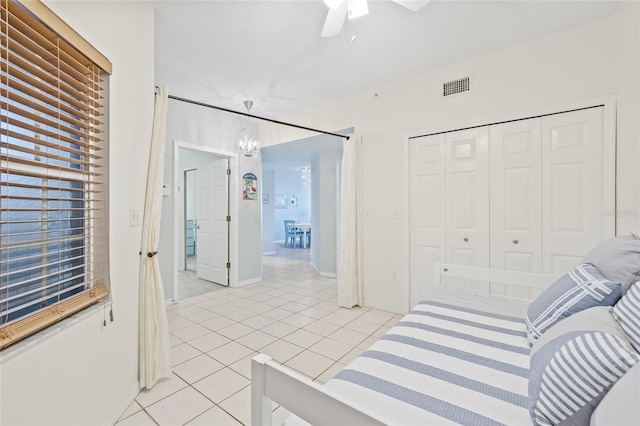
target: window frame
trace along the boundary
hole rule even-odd
[[[0,152],[0,172],[8,177],[0,181],[2,202],[7,206],[19,196],[8,195],[18,184],[9,182],[11,176],[39,176],[43,183],[41,198],[25,197],[34,203],[41,199],[40,219],[30,223],[42,223],[46,221],[48,197],[46,188],[50,179],[62,179],[58,191],[64,193],[68,182],[80,182],[83,186],[80,191],[71,184],[66,191],[81,193],[82,216],[70,216],[67,221],[82,221],[80,228],[64,227],[64,231],[81,229],[80,239],[74,239],[82,242],[82,262],[73,268],[82,268],[81,291],[14,320],[0,322],[0,351],[5,348],[98,302],[109,294],[108,169],[108,109],[109,75],[113,72],[110,61],[39,0],[34,1],[0,0],[0,17],[2,44],[0,51],[2,68],[2,99],[6,99],[7,110],[2,112],[5,126],[0,128],[3,139],[0,146],[7,154]],[[29,38],[13,27],[19,22],[39,36],[46,35],[45,40],[57,45],[57,62],[51,67],[75,73],[71,63],[92,69],[93,80],[80,72],[80,80],[87,80],[85,92],[78,92],[94,98],[86,101],[74,100],[85,108],[98,112],[99,120],[90,114],[83,120],[77,117],[81,110],[68,107],[64,115],[59,112],[64,108],[50,110],[58,112],[58,118],[64,117],[58,126],[58,143],[39,140],[39,131],[19,136],[15,140],[32,139],[33,149],[11,142],[10,122],[15,119],[10,111],[13,106],[9,101],[11,96],[20,97],[16,92],[22,92],[29,97],[22,97],[20,117],[33,118],[33,127],[37,127],[42,120],[37,114],[38,110],[45,110],[48,115],[50,106],[38,102],[39,91],[28,85],[22,84],[19,78],[12,80],[13,62],[20,56],[10,52],[9,44],[16,46],[13,33],[29,42]],[[13,234],[8,230],[13,220],[8,218],[11,208],[7,207],[4,219],[6,234],[0,234],[0,251],[12,249],[8,238]],[[52,155],[46,149],[40,157],[37,150],[44,146],[64,153],[56,161],[70,163],[68,168],[53,165]],[[2,314],[2,294],[9,294],[9,277],[13,271],[0,275],[0,314]],[[55,81],[58,96],[64,91],[61,87],[67,84],[64,71],[58,71]],[[18,156],[9,154],[15,147],[35,157],[21,161]],[[60,212],[73,210],[78,205],[72,196],[63,200],[71,207],[60,208]],[[74,139],[74,134],[83,132],[77,126],[86,126],[87,140]],[[31,52],[48,52],[34,39]],[[65,132],[59,128],[70,122],[69,137],[59,136]],[[101,267],[96,285],[93,281],[95,267],[99,262]],[[39,255],[45,264],[41,269],[46,270],[46,248]],[[68,266],[73,259],[62,262],[57,251],[58,264]],[[45,247],[54,241],[45,237],[40,244]],[[102,137],[94,137],[91,128],[99,129]],[[37,232],[41,234],[51,232],[44,226]],[[47,276],[43,274],[39,279],[45,284]],[[55,234],[63,235],[61,226]],[[101,186],[98,196],[95,185]],[[96,95],[103,96],[102,100],[96,100]],[[96,149],[100,151],[100,156],[95,156]],[[46,291],[48,285],[41,284]],[[25,87],[33,89],[25,92]],[[58,101],[58,107],[64,104]]]

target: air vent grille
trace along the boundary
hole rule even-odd
[[[461,93],[466,92],[470,90],[470,79],[471,78],[467,77],[462,78],[447,82],[443,84],[443,96],[448,96]]]

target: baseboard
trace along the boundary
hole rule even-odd
[[[276,251],[274,250],[272,251],[262,252],[263,257],[264,256],[268,255],[272,255],[276,254]]]
[[[251,279],[237,282],[235,285],[229,287],[235,288],[242,287],[251,284],[257,283],[262,281],[262,277],[257,277]]]
[[[335,273],[320,271],[317,267],[313,262],[314,261],[310,261],[311,264],[318,274],[321,276],[332,278],[337,278],[337,274]]]

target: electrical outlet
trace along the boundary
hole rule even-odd
[[[141,225],[141,214],[139,209],[130,209],[130,226],[132,227]]]

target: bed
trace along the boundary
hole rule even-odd
[[[444,264],[436,264],[435,281],[441,285],[369,348],[324,385],[319,385],[281,366],[262,353],[252,360],[252,425],[271,425],[272,403],[276,402],[293,413],[286,424],[341,425],[439,425],[452,424],[475,425],[632,425],[640,424],[640,270],[640,238],[630,235],[606,240],[590,251],[580,263],[561,276],[545,275]],[[485,282],[488,289],[502,291],[505,285],[525,287],[534,300],[520,300],[493,294],[475,294],[449,287],[461,279]]]
[[[473,295],[463,291],[444,287],[434,290],[428,299],[419,304],[395,326],[363,353],[323,386],[304,378],[272,361],[265,355],[258,355],[252,363],[252,424],[270,424],[271,401],[275,401],[311,424],[511,424],[531,424],[527,404],[527,382],[529,355],[524,315],[528,302],[491,295]],[[445,282],[450,278],[473,278],[499,284],[517,284],[540,290],[555,280],[555,276],[440,264],[436,268],[436,282]],[[296,423],[297,419],[290,419],[289,423]]]

